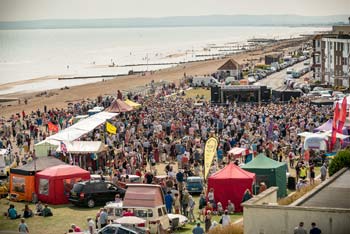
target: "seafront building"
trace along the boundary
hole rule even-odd
[[[350,60],[350,22],[349,25],[343,25],[333,26],[333,31],[327,34],[322,34],[316,35],[313,39],[313,67],[314,73],[313,77],[315,81],[318,81],[323,84],[327,84],[336,87],[341,87],[350,88],[350,65],[349,67]]]

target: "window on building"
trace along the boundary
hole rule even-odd
[[[329,42],[329,49],[332,50],[333,44],[332,42]]]
[[[48,195],[49,191],[49,181],[46,179],[40,179],[39,182],[39,194],[46,195]]]
[[[13,191],[21,193],[25,193],[25,178],[23,177],[13,176],[12,179],[12,187]]]
[[[332,55],[329,56],[330,63],[332,63],[333,62]]]
[[[320,47],[320,40],[316,40],[316,46],[319,47]]]
[[[320,56],[316,56],[316,63],[319,64],[320,62]]]

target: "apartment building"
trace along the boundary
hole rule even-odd
[[[329,84],[333,86],[342,86],[348,88],[350,87],[350,65],[349,67],[350,59],[350,27],[347,25],[342,26],[337,26],[333,27],[333,31],[331,33],[327,34],[316,35],[313,39],[313,60],[314,80],[318,81],[324,84]]]

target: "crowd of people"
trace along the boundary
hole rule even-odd
[[[164,190],[167,212],[180,213],[188,217],[193,222],[203,219],[207,232],[212,224],[210,220],[212,214],[222,214],[222,225],[229,223],[228,214],[232,214],[235,210],[233,204],[225,207],[215,201],[213,190],[202,194],[198,205],[186,189],[185,182],[188,176],[203,176],[204,154],[204,147],[208,137],[216,137],[218,141],[217,157],[213,161],[209,174],[214,173],[235,159],[228,154],[231,148],[240,147],[252,150],[254,154],[263,153],[274,160],[287,162],[292,170],[296,170],[296,175],[304,181],[309,175],[311,184],[315,178],[313,156],[306,160],[302,142],[298,134],[305,131],[312,131],[330,118],[333,113],[332,107],[312,105],[307,97],[293,99],[289,104],[269,103],[259,105],[248,103],[227,103],[223,106],[213,105],[203,100],[202,105],[196,105],[196,100],[186,97],[180,89],[187,88],[183,82],[180,87],[170,84],[164,84],[157,89],[153,95],[146,96],[128,93],[128,98],[142,104],[142,107],[131,112],[121,113],[109,122],[117,128],[117,134],[111,134],[106,131],[105,126],[101,126],[86,135],[82,136],[79,140],[90,140],[101,141],[108,146],[108,151],[98,159],[98,163],[91,162],[80,166],[92,172],[109,176],[111,180],[116,183],[120,181],[128,182],[126,175],[137,175],[144,178],[144,183],[150,184],[155,183],[160,184]],[[100,97],[95,99],[69,105],[68,109],[45,108],[27,113],[23,112],[14,114],[8,119],[3,118],[0,127],[1,134],[0,147],[8,149],[10,162],[16,161],[17,165],[25,164],[35,158],[34,144],[43,140],[50,135],[55,133],[50,126],[52,124],[61,130],[74,124],[74,116],[86,114],[89,109],[97,106],[108,107],[113,101],[113,97]],[[202,210],[198,217],[193,213],[196,205]],[[57,155],[69,163],[75,164],[67,156]],[[160,179],[156,177],[161,174],[167,175]],[[313,151],[315,157],[320,155]],[[124,97],[118,93],[119,99]],[[243,158],[239,163],[245,163]],[[159,171],[164,166],[164,170]]]

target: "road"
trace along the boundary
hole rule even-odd
[[[287,68],[272,74],[263,79],[258,81],[259,82],[254,83],[254,85],[265,85],[272,88],[273,89],[277,89],[285,86],[284,83],[284,79],[287,75],[286,72]],[[296,64],[292,66],[296,71],[301,70],[303,67],[304,69],[304,61],[301,62]],[[298,80],[297,78],[296,81]]]

